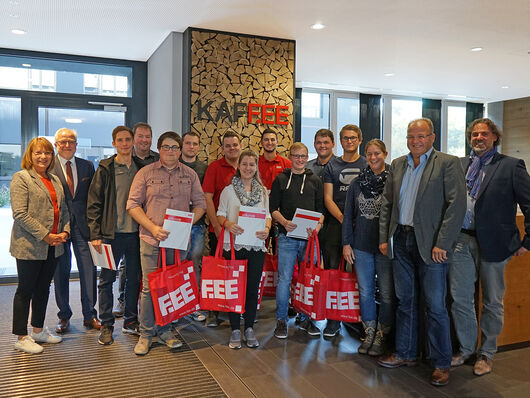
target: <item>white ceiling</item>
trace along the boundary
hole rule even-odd
[[[146,61],[171,31],[183,32],[189,26],[297,40],[296,79],[298,87],[319,87],[375,93],[396,94],[488,102],[530,96],[530,0],[373,0],[369,1],[351,0],[271,0],[267,1],[219,0],[182,1],[161,0],[1,0],[0,47]],[[327,26],[318,32],[309,28],[316,21]],[[9,33],[14,28],[24,29],[28,34],[20,36]],[[471,52],[470,47],[484,47],[483,52]],[[395,73],[393,77],[385,77],[384,73]]]

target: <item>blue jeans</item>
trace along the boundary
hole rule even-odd
[[[190,243],[189,249],[187,253],[186,260],[191,260],[193,263],[198,285],[200,288],[201,284],[202,258],[204,250],[206,225],[201,224],[199,225],[193,225],[191,230]]]
[[[125,255],[126,262],[125,271],[126,275],[125,290],[125,298],[124,325],[137,321],[138,315],[138,303],[140,287],[141,269],[139,247],[139,236],[137,232],[132,233],[116,233],[115,238],[111,240],[105,239],[103,243],[110,243],[112,248],[115,264],[118,265],[120,258]],[[116,278],[117,271],[101,268],[98,290],[100,318],[102,324],[108,326],[113,326],[115,319],[112,313],[113,305],[113,292],[112,285]]]
[[[304,260],[307,243],[306,240],[287,237],[285,234],[280,233],[277,244],[278,266],[278,284],[276,292],[276,302],[277,306],[276,317],[278,320],[283,319],[287,321],[291,281],[295,264],[297,260],[300,262]],[[306,318],[305,314],[302,314],[302,320]]]
[[[56,302],[59,309],[58,316],[59,319],[70,319],[72,316],[72,312],[69,302],[69,283],[71,267],[71,247],[72,245],[77,262],[80,282],[82,312],[84,320],[90,320],[98,316],[95,307],[97,296],[97,269],[93,264],[89,249],[88,242],[83,238],[79,229],[74,223],[71,230],[71,239],[66,242],[65,247],[65,253],[59,258],[54,277],[54,285]]]
[[[376,320],[383,325],[388,326],[393,325],[394,315],[394,305],[395,299],[392,264],[391,260],[379,252],[372,253],[354,249],[355,261],[355,269],[359,286],[361,316],[364,322]],[[380,301],[379,312],[379,316],[377,316],[376,301],[376,274],[377,276],[377,286],[379,290],[379,297]]]
[[[478,327],[474,303],[475,285],[476,279],[480,277],[482,293],[482,304],[480,321],[481,335],[481,346],[477,352],[492,359],[497,350],[497,338],[503,327],[503,299],[505,290],[504,275],[505,266],[511,257],[499,262],[488,262],[481,259],[480,250],[476,238],[460,232],[452,260],[449,267],[449,279],[450,291],[453,301],[451,310],[455,329],[460,346],[458,351],[467,356],[473,354],[477,348],[478,336]]]
[[[394,264],[394,281],[397,300],[396,323],[396,351],[399,358],[404,359],[417,359],[418,325],[418,303],[421,292],[425,303],[425,308],[427,315],[427,354],[436,368],[446,369],[450,368],[452,351],[451,347],[449,318],[446,307],[447,263],[436,263],[428,264],[424,263],[418,249],[414,231],[405,231],[399,228],[394,235],[394,253],[396,260]]]

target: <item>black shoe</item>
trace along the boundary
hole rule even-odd
[[[317,328],[311,320],[310,318],[306,318],[298,325],[300,329],[306,331],[309,335],[314,336],[320,336],[321,332],[319,328]]]
[[[124,313],[124,308],[125,306],[124,301],[120,300],[118,300],[118,304],[117,305],[113,310],[113,314],[116,318],[120,318],[123,317]]]
[[[293,307],[289,306],[288,309],[288,317],[290,317],[291,318],[296,316],[297,314],[297,312]]]
[[[283,319],[278,319],[277,322],[276,328],[274,332],[274,335],[276,338],[283,339],[287,338],[288,334],[287,325],[286,321]]]
[[[218,318],[218,311],[209,311],[206,320],[205,325],[208,327],[215,327],[219,326],[220,322]]]
[[[332,320],[328,320],[325,328],[323,334],[326,337],[333,337],[337,335],[340,331],[341,323],[340,321]]]
[[[301,322],[301,314],[297,314],[296,318],[295,319],[295,325],[299,325]]]
[[[140,335],[139,324],[137,321],[132,321],[134,322],[129,322],[128,324],[124,324],[122,328],[122,332],[126,334],[139,335]]]
[[[111,345],[114,341],[112,334],[114,329],[113,326],[105,325],[104,325],[101,330],[98,340],[98,343],[104,345]]]

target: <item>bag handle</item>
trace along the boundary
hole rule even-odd
[[[224,243],[224,239],[225,225],[227,221],[226,218],[222,225],[221,231],[220,232],[216,249],[215,256],[217,258],[223,258],[222,254]],[[230,240],[231,256],[231,260],[235,260],[235,252],[234,245],[233,234],[229,232]]]
[[[166,249],[166,247],[159,248],[159,252],[157,268],[160,268],[160,262],[162,262],[162,269],[165,271],[167,267],[167,254]],[[174,249],[175,264],[180,268],[181,264],[180,254],[180,250],[176,249]]]
[[[345,262],[344,256],[341,256],[341,261],[340,259],[338,270],[342,272],[345,272],[345,266],[346,260]]]
[[[308,242],[306,247],[306,251],[304,261],[308,266],[312,266],[315,262],[315,252],[316,250],[317,259],[316,264],[317,262],[317,268],[321,268],[321,264],[320,247],[319,243],[318,236],[315,230],[313,230],[313,234],[309,237]],[[308,261],[309,258],[309,263]]]

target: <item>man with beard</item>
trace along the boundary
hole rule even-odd
[[[277,132],[269,128],[268,128],[263,131],[261,138],[261,145],[263,148],[263,154],[259,157],[258,166],[260,177],[267,190],[270,192],[272,184],[277,175],[281,174],[285,168],[291,168],[291,161],[279,155],[276,149],[278,143],[277,136]]]

